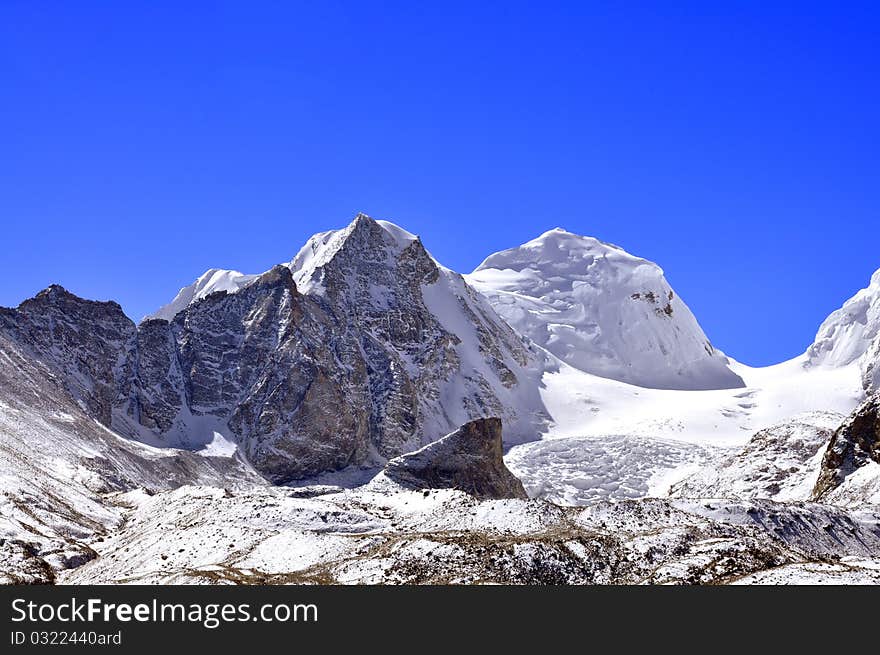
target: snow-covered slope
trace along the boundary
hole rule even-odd
[[[181,288],[176,297],[172,301],[155,312],[145,317],[145,319],[164,319],[170,321],[181,311],[193,303],[213,293],[223,291],[234,293],[246,286],[259,276],[255,275],[246,275],[235,270],[210,269],[188,286]]]
[[[714,446],[741,446],[756,431],[773,426],[804,412],[823,411],[849,414],[864,397],[858,367],[804,369],[804,358],[800,357],[771,367],[753,368],[732,361],[731,366],[746,383],[744,388],[721,390],[678,390],[648,389],[588,374],[566,365],[544,375],[542,393],[546,408],[554,420],[545,438],[617,435],[662,438]]]
[[[671,494],[676,497],[693,498],[722,498],[746,500],[764,498],[782,502],[809,500],[819,475],[824,453],[834,432],[845,418],[842,414],[830,412],[810,412],[766,429],[758,431],[743,448],[732,454],[714,458],[708,465],[673,488]]]
[[[674,293],[658,265],[629,254],[620,248],[589,237],[579,236],[556,228],[523,245],[491,255],[466,279],[489,298],[494,307],[513,327],[567,363],[583,371],[645,387],[668,389],[724,389],[744,386],[741,379],[729,368],[727,358],[713,347],[684,302]]]
[[[880,389],[880,377],[876,374],[880,363],[880,269],[872,276],[869,286],[859,291],[826,319],[820,327],[814,342],[807,351],[807,366],[840,367],[856,363],[861,367],[865,389]]]
[[[810,583],[809,569],[833,559],[844,562],[850,574],[837,576],[839,582],[877,582],[880,563],[880,515],[875,511],[859,512],[813,504],[789,505],[763,501],[644,500],[597,504],[588,508],[564,508],[535,500],[478,500],[458,490],[411,491],[327,490],[296,490],[267,488],[241,493],[203,487],[186,487],[152,496],[130,493],[117,499],[132,506],[123,528],[93,545],[98,558],[61,576],[63,584],[219,584],[673,584],[726,583],[785,566],[806,568],[798,581]]]
[[[107,492],[147,489],[146,494],[187,484],[205,484],[231,488],[260,486],[261,480],[230,457],[207,457],[171,449],[155,449],[120,437],[89,415],[91,409],[82,398],[73,399],[72,390],[45,364],[35,359],[33,353],[10,336],[6,329],[4,311],[0,309],[0,583],[51,583],[57,571],[84,563],[97,555],[87,543],[99,540],[121,525],[123,510],[104,496]]]
[[[583,505],[607,498],[620,499],[666,495],[672,485],[704,466],[715,464],[716,459],[744,446],[757,431],[798,421],[797,416],[811,412],[830,412],[842,416],[850,413],[864,397],[858,366],[804,368],[804,355],[788,362],[765,368],[751,368],[732,361],[732,367],[748,385],[740,389],[695,391],[648,389],[588,374],[565,364],[544,375],[542,393],[545,406],[554,421],[540,441],[512,447],[504,459],[511,470],[521,477],[531,495],[563,504]]]

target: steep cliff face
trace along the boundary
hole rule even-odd
[[[289,269],[278,265],[237,294],[216,294],[194,305],[176,318],[173,326],[183,368],[187,373],[187,400],[192,414],[225,419],[249,462],[276,482],[363,462],[370,452],[369,399],[366,393],[366,367],[357,345],[347,341],[332,318],[320,307],[298,293]]]
[[[111,400],[117,380],[106,375],[119,355],[103,343],[93,343],[88,335],[103,334],[110,337],[109,325],[134,328],[118,321],[118,309],[103,303],[86,304],[56,287],[25,307],[22,315],[13,310],[0,310],[0,583],[52,583],[57,571],[80,565],[97,555],[87,543],[99,540],[122,523],[123,509],[114,501],[116,493],[141,488],[148,494],[189,484],[207,484],[229,489],[260,486],[265,482],[231,457],[204,456],[168,448],[156,449],[119,436],[100,423],[113,413]],[[43,334],[38,317],[60,321],[55,302],[70,311],[62,324]],[[69,319],[84,307],[107,321],[80,325]],[[34,352],[49,341],[54,333],[60,340],[50,348]],[[36,330],[32,344],[26,347],[21,339]],[[72,367],[68,377],[58,365]]]
[[[250,464],[272,482],[284,482],[371,461],[377,463],[432,442],[472,419],[500,415],[514,440],[535,439],[547,419],[538,392],[545,356],[531,350],[458,275],[437,265],[416,237],[360,214],[346,229],[314,237],[290,265],[280,265],[259,276],[248,276],[247,283],[197,297],[174,313],[172,320],[148,319],[136,327],[116,304],[85,301],[56,286],[0,316],[2,328],[50,369],[87,413],[124,436],[155,446],[201,450],[218,441],[233,445]]]
[[[134,402],[119,410],[114,425],[123,433],[157,445],[171,445],[193,449],[208,445],[217,434],[236,443],[246,460],[269,479],[278,482],[363,462],[370,453],[369,400],[366,394],[366,369],[360,350],[341,335],[334,320],[320,306],[299,294],[288,267],[277,266],[242,288],[239,293],[215,292],[181,310],[171,323],[160,319],[145,321],[138,328],[137,394]]]
[[[417,237],[388,222],[374,220],[361,214],[345,229],[319,234],[309,240],[289,265],[299,288],[332,315],[348,339],[359,344],[366,360],[374,412],[371,425],[380,453],[387,458],[437,439],[471,419],[489,416],[501,416],[510,442],[536,438],[548,418],[539,395],[540,378],[546,364],[544,355],[525,343],[458,274],[441,266],[431,257]]]

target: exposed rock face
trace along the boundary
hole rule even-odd
[[[194,294],[193,301],[165,312],[173,320],[149,319],[135,327],[117,304],[85,301],[54,285],[17,309],[0,311],[0,330],[42,362],[89,415],[121,434],[155,446],[198,450],[219,435],[236,444],[240,454],[269,480],[279,483],[374,460],[378,462],[416,449],[474,418],[500,415],[515,439],[536,435],[547,418],[538,391],[544,356],[530,349],[458,275],[438,266],[416,237],[360,214],[346,229],[314,236],[293,262],[207,295]]]
[[[0,312],[0,487],[0,584],[52,582],[56,571],[76,566],[96,556],[87,543],[118,527],[123,514],[114,501],[115,493],[143,487],[152,492],[188,484],[203,484],[231,488],[256,488],[266,483],[233,458],[205,456],[171,449],[158,450],[117,436],[97,421],[98,416],[107,417],[107,396],[93,392],[83,371],[100,371],[108,362],[93,359],[88,349],[53,353],[73,366],[70,379],[60,376],[48,351],[38,360],[33,350],[25,347],[8,331],[10,319],[25,330],[36,326],[8,309]],[[55,288],[51,292],[75,314],[77,301]],[[71,339],[80,327],[66,323],[60,330]],[[50,303],[46,305],[46,317],[58,318]],[[116,310],[110,309],[106,318],[115,323]],[[114,384],[100,384],[95,389],[112,389]],[[92,305],[91,309],[99,314],[103,308]],[[106,330],[108,325],[100,325],[94,331]],[[81,392],[76,402],[74,392]]]
[[[213,418],[216,424],[228,426],[249,461],[268,478],[277,482],[339,468],[366,458],[369,448],[368,417],[369,399],[366,395],[366,368],[358,347],[342,338],[332,318],[318,306],[299,294],[288,267],[276,266],[236,294],[213,293],[178,315],[170,326],[184,380],[185,407],[180,421],[182,430],[196,422],[190,416]]]
[[[0,315],[0,327],[14,336],[15,341],[25,345],[35,358],[57,372],[73,399],[105,426],[111,426],[113,408],[128,391],[133,373],[131,353],[136,349],[137,332],[134,323],[127,318],[118,303],[87,301],[79,298],[56,284],[23,303],[15,310],[4,310]]]
[[[128,414],[145,428],[161,435],[171,430],[175,420],[183,407],[182,391],[185,387],[184,376],[178,356],[176,340],[169,323],[163,320],[147,320],[138,327],[137,344],[137,393],[134,402],[127,407]]]
[[[301,293],[323,305],[351,342],[359,343],[367,365],[371,398],[376,406],[371,418],[371,429],[378,437],[374,440],[382,456],[394,456],[433,441],[473,418],[498,415],[504,421],[506,437],[514,441],[530,438],[540,431],[547,417],[538,392],[545,357],[523,341],[459,275],[438,265],[425,249],[419,238],[392,224],[359,214],[347,228],[313,236],[289,265]]]
[[[880,466],[880,394],[875,394],[859,407],[840,427],[834,434],[824,455],[819,476],[813,491],[813,498],[819,500],[826,499],[860,471]],[[876,487],[877,475],[873,475],[875,479],[859,480],[862,485],[868,484]]]
[[[478,498],[528,498],[522,483],[508,470],[503,461],[502,426],[499,418],[486,418],[469,422],[454,432],[417,451],[391,460],[385,468],[385,475],[399,483],[419,489],[455,488],[464,491]]]

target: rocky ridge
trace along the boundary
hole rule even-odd
[[[148,319],[136,327],[116,303],[87,302],[56,285],[0,316],[0,329],[46,365],[87,413],[121,435],[155,446],[200,450],[218,439],[233,443],[246,462],[276,484],[365,463],[377,463],[425,445],[474,418],[500,416],[512,440],[535,439],[548,420],[538,391],[545,355],[525,344],[458,275],[437,265],[417,239],[360,214],[304,265],[280,265],[232,289],[212,292],[182,307],[170,320]],[[300,293],[295,276],[309,293]]]

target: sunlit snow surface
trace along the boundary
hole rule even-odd
[[[181,311],[191,304],[208,296],[213,293],[220,292],[235,293],[249,284],[259,276],[255,275],[248,275],[232,270],[210,269],[190,285],[181,288],[177,295],[171,302],[144,318],[149,319],[162,319],[170,321]]]
[[[728,359],[713,347],[684,301],[674,292],[657,264],[630,254],[619,247],[557,228],[520,246],[491,255],[466,279],[488,298],[497,312],[516,330],[578,370],[646,387],[666,389],[726,389],[744,386],[741,379],[730,370]]]
[[[646,389],[594,376],[565,365],[543,377],[542,399],[555,422],[540,441],[511,447],[504,461],[522,479],[531,495],[563,504],[579,505],[606,499],[621,499],[667,495],[672,485],[706,465],[744,445],[755,432],[789,420],[804,413],[820,411],[849,414],[863,397],[859,366],[853,365],[837,368],[805,366],[805,356],[772,367],[752,368],[733,362],[732,369],[746,381],[746,389],[695,391]]]

